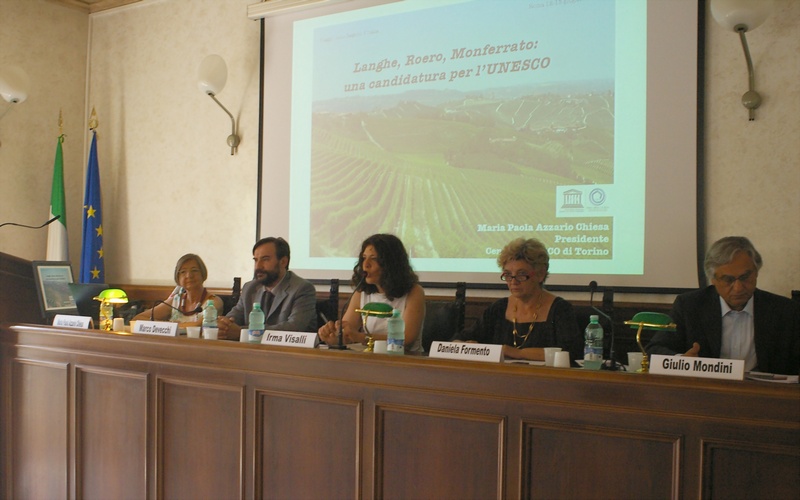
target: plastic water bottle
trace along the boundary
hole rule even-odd
[[[248,334],[248,339],[250,343],[260,343],[264,333],[265,327],[265,316],[259,303],[255,303],[252,310],[249,315]]]
[[[217,329],[218,327],[217,321],[218,313],[214,304],[213,300],[209,299],[203,309],[203,314],[202,329],[204,333],[208,329]],[[213,336],[216,338],[216,335]]]
[[[599,323],[599,315],[590,315],[590,321],[585,330],[584,365],[584,369],[599,370],[603,361],[603,337],[604,333],[602,327]]]
[[[172,307],[170,317],[170,321],[174,322],[178,322],[182,319],[180,317],[181,299],[185,291],[185,290],[182,286],[178,285],[173,291],[171,295],[172,298],[171,303]]]
[[[387,321],[387,354],[404,354],[405,332],[405,324],[401,315],[401,311],[397,309],[393,309],[391,317]]]

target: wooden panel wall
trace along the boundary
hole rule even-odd
[[[646,375],[448,361],[416,356],[392,357],[374,354],[282,348],[182,338],[160,338],[8,324],[0,329],[0,498],[718,498],[748,497],[797,498],[800,492],[800,386],[701,380]]]
[[[68,452],[70,444],[68,393],[69,389],[69,367],[67,363],[21,359],[11,363],[3,358],[4,380],[3,401],[7,409],[14,412],[3,413],[4,431],[9,432],[3,439],[4,451],[10,452],[9,461],[13,458],[14,482],[13,495],[4,495],[5,498],[66,498],[70,491]],[[8,463],[2,470],[7,471],[12,463]],[[13,476],[4,473],[4,481]]]
[[[145,498],[147,491],[147,460],[148,378],[146,373],[118,370],[112,370],[79,365],[75,369],[75,386],[76,496],[80,498]]]
[[[358,399],[321,397],[313,394],[267,391],[259,391],[257,395],[258,407],[256,414],[257,429],[256,470],[258,474],[254,482],[260,485],[259,495],[264,498],[313,498],[325,490],[328,498],[355,498],[359,495],[361,454],[362,404]],[[314,450],[310,453],[285,453],[294,449]]]

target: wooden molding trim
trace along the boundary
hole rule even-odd
[[[91,14],[140,2],[142,0],[50,0],[50,1]]]

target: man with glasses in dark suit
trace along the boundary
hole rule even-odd
[[[764,372],[796,375],[800,369],[800,303],[757,288],[757,277],[763,263],[761,256],[746,237],[725,237],[715,242],[705,256],[704,269],[711,286],[679,295],[674,302],[671,315],[677,326],[677,332],[657,332],[647,347],[647,353],[672,355],[679,353],[688,356],[745,360],[745,371],[757,370]]]

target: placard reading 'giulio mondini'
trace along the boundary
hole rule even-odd
[[[655,374],[717,379],[738,380],[744,380],[744,360],[697,357],[686,357],[679,355],[672,356],[660,355],[651,355],[649,372]]]

